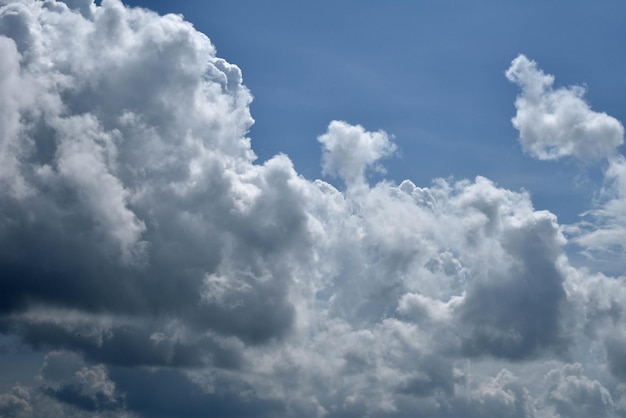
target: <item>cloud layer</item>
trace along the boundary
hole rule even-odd
[[[564,250],[567,240],[554,214],[534,209],[528,193],[505,190],[482,176],[472,180],[436,180],[427,188],[408,181],[368,183],[366,173],[396,149],[389,135],[334,120],[318,139],[323,148],[323,173],[341,178],[344,188],[299,176],[288,157],[280,154],[259,165],[246,134],[253,122],[248,109],[252,98],[237,67],[219,58],[208,38],[178,16],[128,8],[117,0],[59,2],[1,1],[0,18],[0,228],[0,332],[46,355],[37,379],[0,395],[0,414],[8,416],[225,416],[406,416],[412,414],[446,417],[616,416],[626,414],[626,377],[623,279],[572,267]],[[624,137],[620,122],[590,110],[578,89],[552,90],[552,77],[542,73],[533,62],[520,55],[506,74],[522,88],[514,122],[525,150],[540,159],[611,157],[608,173],[617,192],[595,214],[605,220],[588,234],[624,228],[623,158],[616,152]],[[580,236],[579,243],[588,245],[593,235]]]

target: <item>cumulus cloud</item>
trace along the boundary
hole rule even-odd
[[[244,85],[240,69],[218,57],[210,40],[177,15],[162,16],[115,1],[50,1],[5,1],[0,11],[0,129],[0,331],[47,355],[33,384],[19,384],[0,396],[0,412],[10,415],[55,416],[349,416],[406,416],[417,412],[426,416],[565,416],[577,402],[593,413],[620,411],[623,378],[619,334],[626,294],[619,279],[571,267],[563,248],[566,240],[554,214],[534,209],[528,193],[506,190],[484,177],[460,181],[438,179],[426,188],[406,181],[369,183],[367,173],[396,150],[390,135],[333,120],[318,139],[323,148],[323,173],[344,181],[344,191],[323,180],[310,181],[300,176],[287,156],[278,155],[258,165],[247,132],[253,122],[248,108],[253,97]],[[558,94],[573,102],[575,115],[594,115],[572,91],[550,91],[551,80],[521,56],[508,73],[524,86],[517,105],[526,107],[527,96],[554,103]],[[582,157],[588,147],[603,157],[622,140],[573,146],[566,135],[538,142],[537,155]],[[613,133],[621,130],[609,117],[597,116]],[[573,361],[596,373],[590,378]]]
[[[593,380],[587,377],[583,374],[584,370],[581,364],[577,363],[562,366],[561,368],[550,371],[546,377],[549,389],[546,398],[547,403],[554,407],[558,416],[577,417],[607,417],[614,416],[615,411],[613,400],[608,390],[600,384],[597,380]]]
[[[86,366],[76,354],[69,352],[56,352],[52,351],[46,357],[40,377],[43,392],[48,396],[64,403],[75,406],[79,409],[87,411],[110,411],[123,409],[124,399],[116,390],[115,383],[110,380],[106,368],[101,364],[90,366]]]
[[[382,157],[387,156],[395,150],[395,146],[389,139],[388,135],[384,132],[367,132],[362,126],[352,126],[345,122],[333,121],[328,128],[328,132],[318,138],[319,142],[323,145],[323,174],[337,175],[349,186],[362,185],[365,181],[365,171]]]
[[[624,127],[618,120],[606,114],[593,111],[583,98],[585,89],[579,86],[553,89],[554,76],[544,73],[535,62],[522,55],[514,59],[506,73],[507,78],[518,85],[522,91],[515,101],[517,115],[511,120],[518,131],[523,149],[532,156],[544,160],[553,160],[565,157],[573,157],[580,161],[591,162],[606,158],[608,163],[604,170],[605,184],[593,209],[586,213],[586,219],[568,228],[574,242],[583,248],[585,254],[592,259],[601,259],[612,272],[624,267],[623,263],[616,261],[625,254],[626,244],[626,164],[618,149],[624,142]]]
[[[522,91],[515,101],[517,112],[512,120],[513,124],[520,134],[520,141],[524,151],[537,158],[544,160],[553,160],[565,157],[573,157],[583,161],[591,161],[616,154],[615,149],[623,143],[624,129],[620,122],[607,114],[593,111],[583,99],[585,88],[578,86],[553,89],[554,77],[541,71],[535,62],[520,54],[512,63],[506,73],[507,78],[518,85]]]
[[[0,394],[0,410],[1,416],[12,417],[28,417],[32,412],[32,408],[30,405],[30,393],[24,387],[18,386],[14,386],[9,393]]]
[[[526,417],[535,416],[536,410],[527,389],[521,385],[518,378],[506,369],[503,369],[493,378],[482,384],[476,389],[470,392],[468,406],[466,410],[457,411],[461,415],[467,412],[468,416],[476,417],[489,416]]]

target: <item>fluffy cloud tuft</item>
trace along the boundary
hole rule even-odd
[[[518,85],[522,91],[514,103],[518,112],[512,120],[514,126],[520,133],[520,141],[524,150],[531,155],[542,160],[552,160],[564,157],[573,157],[583,161],[591,161],[616,154],[615,149],[623,143],[624,129],[619,121],[605,113],[599,113],[591,110],[589,106],[583,99],[584,90],[581,86],[553,89],[554,77],[541,71],[535,62],[520,54],[512,63],[506,73],[507,78]]]
[[[396,147],[385,132],[366,132],[362,126],[352,126],[342,121],[333,121],[329,125],[327,133],[321,135],[318,139],[323,146],[323,173],[338,176],[349,186],[362,186],[365,182],[365,172],[381,158],[389,155],[395,151]],[[380,169],[379,165],[374,167]]]

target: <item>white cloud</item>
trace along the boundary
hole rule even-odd
[[[349,186],[362,186],[365,182],[365,171],[373,165],[381,158],[392,153],[396,148],[385,132],[366,132],[362,126],[353,126],[341,121],[333,121],[329,125],[327,133],[321,135],[318,139],[323,146],[323,173],[338,176]]]
[[[217,57],[211,41],[178,16],[159,16],[146,10],[125,8],[120,2],[11,2],[0,11],[0,47],[7,57],[0,66],[0,127],[2,131],[0,209],[0,332],[15,335],[35,349],[50,349],[37,386],[0,395],[0,407],[54,416],[91,414],[196,416],[211,411],[217,416],[405,416],[416,411],[429,416],[541,416],[542,409],[556,414],[579,386],[600,400],[621,399],[613,379],[623,379],[619,347],[609,336],[617,331],[626,294],[620,281],[570,266],[563,249],[566,242],[554,214],[534,210],[528,193],[505,190],[486,178],[456,181],[436,180],[427,188],[410,182],[367,184],[366,173],[396,149],[388,135],[334,120],[321,137],[324,173],[337,176],[347,185],[344,192],[321,180],[309,181],[299,175],[285,154],[258,165],[246,134],[253,121],[249,112],[251,98],[238,68]],[[600,373],[592,380],[580,374],[555,383],[550,405],[540,394],[538,381],[519,364],[540,369],[547,357],[563,367],[571,358]],[[576,115],[591,112],[564,92],[548,90],[552,80],[518,57],[515,73],[528,95],[574,100]],[[555,144],[542,142],[534,152],[546,153],[545,145],[580,158],[589,146],[603,156],[617,144],[573,146],[560,136]],[[613,119],[599,118],[615,130]]]
[[[518,85],[522,91],[515,101],[517,113],[512,120],[514,127],[520,132],[520,141],[524,151],[537,158],[544,160],[552,160],[569,156],[585,161],[591,161],[614,155],[617,147],[623,143],[624,129],[619,121],[605,113],[599,113],[591,110],[589,106],[583,99],[584,90],[581,86],[553,89],[554,76],[545,74],[538,68],[535,62],[530,60],[523,55],[519,55],[512,62],[506,73],[507,78]]]
[[[579,245],[595,269],[603,269],[608,272],[619,272],[624,267],[623,258],[626,245],[626,169],[624,158],[617,149],[623,143],[624,128],[618,120],[606,114],[593,111],[583,99],[584,89],[578,86],[553,89],[554,76],[546,74],[538,68],[536,63],[520,54],[512,63],[505,76],[522,89],[515,103],[517,114],[512,120],[514,127],[519,130],[520,141],[524,150],[534,157],[546,160],[552,160],[564,157],[573,157],[584,162],[591,162],[606,158],[608,162],[604,172],[605,185],[594,208],[585,214],[583,221],[566,228],[574,243]]]
[[[618,155],[609,160],[609,164],[605,172],[605,186],[594,209],[585,214],[586,219],[571,229],[573,241],[582,247],[589,258],[603,261],[611,271],[618,271],[624,267],[623,258],[626,253],[626,161],[622,155]]]

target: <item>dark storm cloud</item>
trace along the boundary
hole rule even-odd
[[[117,386],[125,395],[125,401],[130,409],[144,416],[157,417],[183,416],[188,417],[248,417],[279,416],[285,413],[284,407],[280,402],[258,399],[253,388],[237,382],[231,382],[226,379],[219,379],[215,382],[216,388],[215,392],[206,391],[199,387],[177,371],[171,370],[150,371],[134,369],[113,369],[110,376],[117,382]]]

